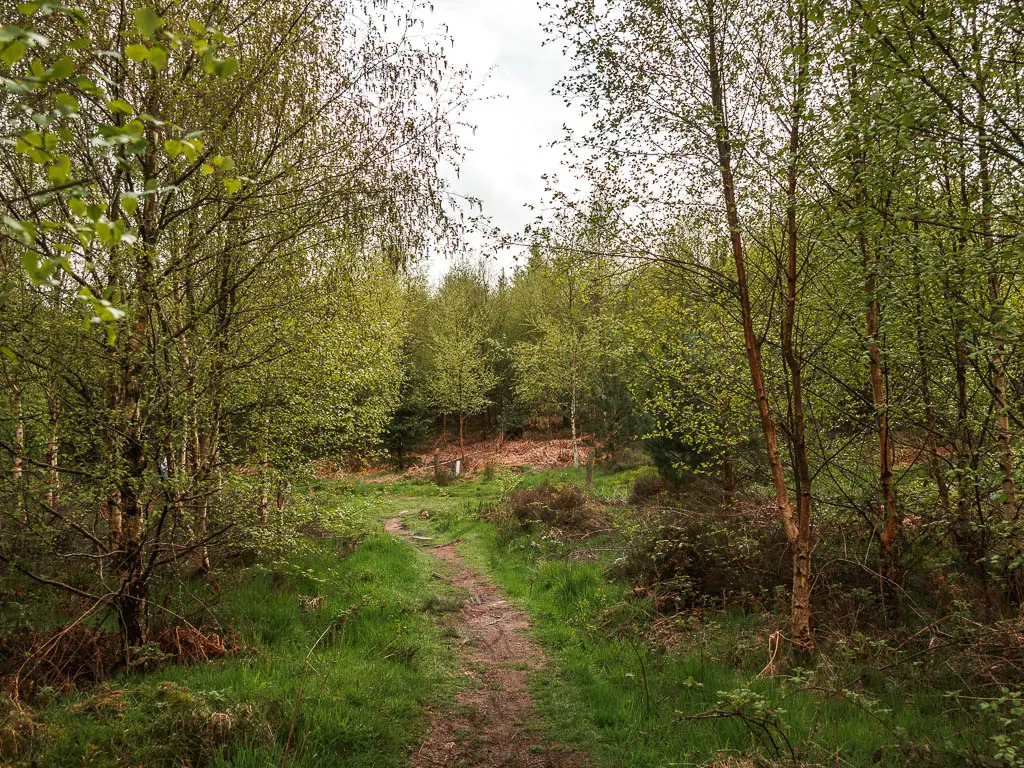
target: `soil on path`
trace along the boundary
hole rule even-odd
[[[527,688],[528,676],[545,664],[542,652],[524,633],[529,626],[528,616],[506,600],[500,588],[467,566],[454,547],[454,543],[423,548],[439,559],[451,565],[450,583],[467,591],[469,596],[459,615],[460,631],[463,647],[459,673],[473,679],[474,684],[459,693],[453,705],[431,716],[427,735],[422,745],[410,755],[413,768],[453,768],[457,766],[479,768],[579,768],[585,764],[577,753],[546,743],[533,732],[538,716]],[[411,540],[411,533],[401,518],[391,518],[384,523],[384,531]]]

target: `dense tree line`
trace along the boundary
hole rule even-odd
[[[813,552],[837,533],[859,532],[857,563],[876,578],[882,603],[897,611],[922,561],[953,575],[978,616],[1016,614],[1024,597],[1024,530],[1018,493],[1022,376],[1017,365],[1021,303],[1022,102],[1019,81],[1024,42],[1019,6],[996,1],[917,4],[792,2],[781,8],[757,2],[564,2],[553,4],[549,33],[573,55],[577,68],[560,84],[563,95],[594,116],[593,131],[569,139],[596,192],[586,203],[562,198],[553,222],[527,235],[531,254],[523,269],[491,293],[497,321],[480,312],[477,326],[491,325],[491,362],[507,383],[476,403],[512,401],[518,414],[558,413],[574,435],[581,413],[600,440],[602,417],[643,439],[666,472],[716,473],[727,490],[770,485],[774,507],[793,558],[791,639],[799,654],[813,653]],[[440,313],[451,282],[433,299]]]
[[[146,643],[148,623],[159,604],[150,590],[156,576],[186,567],[208,570],[212,545],[264,535],[279,492],[279,471],[324,454],[359,451],[374,443],[396,403],[402,322],[397,269],[452,232],[440,168],[457,154],[446,116],[459,106],[459,79],[448,75],[442,40],[418,33],[423,8],[354,2],[254,3],[200,0],[170,4],[85,2],[74,9],[48,2],[3,6],[0,45],[4,149],[0,157],[0,199],[5,227],[0,242],[3,376],[0,568],[82,599],[94,617],[115,614],[127,649]],[[296,524],[276,517],[279,534]]]
[[[567,45],[578,64],[561,89],[595,115],[594,131],[582,137],[581,167],[624,214],[627,258],[677,273],[693,299],[695,350],[721,344],[722,354],[701,356],[709,374],[732,378],[741,352],[747,381],[737,399],[727,386],[710,392],[725,424],[737,410],[756,413],[764,460],[793,560],[791,641],[804,654],[812,651],[812,549],[840,525],[859,521],[864,535],[862,566],[873,570],[889,599],[898,602],[912,563],[953,551],[942,567],[961,575],[974,606],[986,617],[1020,609],[1024,556],[1018,487],[1019,372],[1015,363],[1021,305],[1021,70],[1024,29],[1018,5],[994,1],[919,3],[793,1],[782,6],[753,2],[566,2],[556,3],[549,32]]]

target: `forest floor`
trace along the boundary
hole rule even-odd
[[[403,768],[518,768],[662,768],[669,765],[715,766],[1007,766],[1006,760],[986,761],[1006,727],[979,709],[953,668],[909,659],[898,638],[863,634],[822,646],[821,662],[813,671],[771,664],[774,637],[785,624],[785,595],[759,602],[720,599],[667,614],[619,568],[651,531],[643,510],[629,501],[635,482],[647,469],[600,474],[587,494],[588,518],[571,530],[542,525],[503,525],[493,510],[514,489],[583,484],[583,471],[561,470],[485,472],[443,488],[419,477],[379,482],[361,476],[317,478],[298,490],[307,503],[347,516],[353,534],[266,556],[254,565],[221,564],[211,580],[194,578],[181,586],[204,607],[191,619],[231,635],[235,652],[215,661],[119,673],[97,685],[62,691],[48,690],[6,710],[0,697],[0,766],[207,768]],[[42,594],[37,605],[21,604],[27,614],[47,607]]]

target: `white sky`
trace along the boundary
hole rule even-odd
[[[449,62],[457,67],[467,64],[477,84],[487,78],[480,92],[482,99],[471,104],[464,120],[477,126],[475,132],[468,129],[459,131],[466,153],[459,178],[452,175],[451,184],[455,193],[477,197],[483,200],[483,213],[504,232],[517,233],[536,216],[525,205],[542,203],[544,196],[544,173],[561,177],[561,188],[570,190],[578,185],[561,166],[562,150],[546,146],[563,136],[562,124],[578,126],[583,122],[577,111],[566,107],[561,99],[550,94],[554,84],[568,69],[570,64],[558,45],[541,46],[545,36],[540,26],[545,17],[534,0],[435,0],[434,23],[447,26],[454,40]],[[430,278],[435,281],[447,270],[448,260],[436,256],[429,266]],[[512,265],[512,252],[501,252],[495,269]]]

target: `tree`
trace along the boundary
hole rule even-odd
[[[429,402],[443,414],[455,414],[458,419],[459,454],[463,465],[465,461],[464,427],[466,417],[480,413],[492,402],[490,394],[498,379],[490,363],[488,351],[490,323],[489,316],[488,287],[482,275],[466,265],[450,270],[431,302],[431,310],[425,321],[425,341],[429,356],[425,376]]]
[[[604,190],[636,190],[617,204],[623,210],[634,204],[651,205],[643,194],[657,195],[657,206],[706,209],[706,183],[717,177],[719,221],[729,240],[733,261],[731,280],[737,298],[749,370],[781,521],[793,554],[792,641],[799,654],[808,655],[814,647],[811,629],[811,476],[805,427],[804,361],[798,349],[798,301],[803,290],[799,263],[812,252],[803,242],[800,223],[805,147],[801,132],[810,94],[812,23],[807,5],[791,4],[783,14],[755,3],[706,1],[666,5],[624,1],[602,5],[566,0],[555,7],[560,36],[567,36],[580,65],[561,85],[565,96],[578,99],[598,115],[593,130],[583,139],[596,159],[587,169]],[[778,247],[769,284],[781,281],[783,310],[779,333],[780,361],[787,379],[785,408],[794,493],[791,499],[765,374],[761,336],[755,331],[755,309],[749,277],[749,239]],[[770,211],[782,207],[781,237],[770,240]],[[707,266],[695,262],[691,268],[704,271]],[[755,219],[753,226],[744,221],[744,213]]]
[[[22,537],[3,544],[2,558],[28,577],[115,609],[128,651],[146,641],[152,579],[186,557],[209,569],[209,548],[237,524],[225,494],[226,466],[261,456],[252,426],[286,413],[274,426],[318,430],[320,449],[375,440],[394,403],[390,379],[395,362],[394,315],[367,313],[372,290],[389,284],[385,274],[452,235],[438,163],[455,150],[447,120],[459,103],[457,79],[448,94],[442,41],[383,31],[396,21],[406,30],[417,23],[415,9],[382,10],[378,4],[332,3],[251,5],[197,0],[168,7],[87,3],[77,12],[38,2],[3,10],[4,123],[16,150],[2,154],[0,198],[8,234],[0,242],[5,283],[17,301],[6,297],[3,321],[9,328],[35,306],[22,338],[4,336],[6,357],[33,364],[57,389],[46,392],[65,435],[56,464],[57,439],[45,441],[47,455],[22,458],[49,478],[40,494],[34,478],[25,521],[6,505],[3,512]],[[66,540],[81,541],[67,556],[92,570],[92,582],[83,588],[59,579],[45,553]],[[281,402],[270,388],[251,400],[251,376],[268,387],[277,378],[306,396]],[[63,474],[84,478],[55,505],[46,494]],[[298,376],[302,365],[322,367],[321,388]],[[291,432],[288,449],[315,442]],[[43,353],[67,344],[75,353],[62,357]]]

